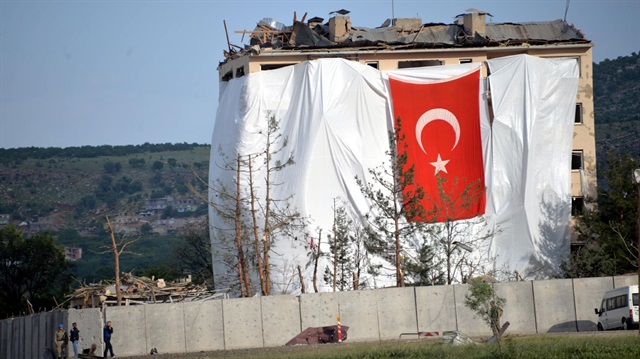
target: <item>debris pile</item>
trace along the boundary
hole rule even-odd
[[[394,50],[412,48],[428,48],[523,46],[556,43],[589,43],[581,31],[561,20],[545,22],[518,23],[487,23],[485,17],[493,15],[477,9],[467,9],[468,13],[457,15],[455,24],[433,23],[425,23],[419,18],[406,18],[386,19],[379,27],[371,28],[352,25],[348,10],[342,9],[331,13],[328,22],[320,17],[314,17],[307,20],[307,13],[299,21],[294,11],[292,25],[288,26],[269,18],[265,18],[259,21],[253,30],[240,30],[234,32],[242,35],[242,41],[249,36],[249,45],[240,46],[228,43],[228,51],[224,50],[225,62],[246,55],[256,55],[263,52],[324,49],[328,50],[352,47],[375,50]]]
[[[123,273],[120,287],[123,304],[148,304],[171,303],[183,301],[200,301],[227,298],[229,289],[217,290],[211,289],[206,285],[198,285],[191,282],[191,277],[175,282],[167,282],[163,279],[159,279],[135,276],[130,273]],[[99,284],[84,285],[71,294],[67,296],[71,308],[81,309],[90,308],[99,308],[104,305],[113,305],[118,302],[114,282],[104,282]]]

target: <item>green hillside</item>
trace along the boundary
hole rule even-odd
[[[593,83],[594,87],[594,99],[596,131],[596,147],[599,171],[605,165],[606,153],[610,150],[616,150],[623,154],[630,154],[636,157],[640,156],[640,54],[634,53],[629,56],[619,57],[613,60],[608,59],[594,65]]]
[[[136,254],[124,254],[121,258],[121,271],[142,274],[151,269],[151,275],[168,277],[168,268],[181,268],[173,259],[173,249],[185,241],[179,235],[179,228],[207,215],[207,205],[187,188],[189,184],[206,193],[206,186],[198,178],[207,181],[210,146],[206,145],[169,144],[159,145],[146,144],[139,146],[107,146],[71,148],[38,148],[0,149],[0,225],[12,224],[22,229],[27,235],[47,230],[57,237],[57,244],[82,249],[82,257],[74,262],[72,272],[79,281],[87,283],[113,278],[114,268],[113,255],[104,251],[111,242],[106,226],[106,214],[114,224],[118,236],[139,239],[127,249]]]

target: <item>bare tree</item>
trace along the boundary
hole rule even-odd
[[[262,231],[262,245],[261,250],[263,271],[261,276],[262,282],[262,295],[271,295],[271,267],[270,263],[271,247],[274,238],[279,233],[285,235],[291,235],[293,231],[304,227],[306,223],[297,210],[291,207],[291,196],[284,198],[274,198],[272,194],[273,188],[282,184],[273,182],[272,175],[295,163],[292,154],[285,155],[283,160],[275,159],[287,147],[288,141],[280,132],[279,122],[275,116],[269,116],[265,135],[264,151],[260,154],[263,158],[265,179],[264,186],[264,200],[262,204],[262,213],[264,220]],[[250,186],[251,202],[258,200],[252,180]]]
[[[140,255],[137,253],[127,250],[127,247],[136,242],[140,238],[129,238],[125,235],[120,236],[120,238],[116,240],[116,234],[108,214],[105,214],[106,222],[110,236],[111,242],[111,246],[102,246],[106,249],[101,253],[113,253],[114,257],[115,271],[115,287],[117,299],[117,305],[122,306],[122,299],[120,275],[120,256],[125,253],[131,253],[129,254]]]
[[[242,169],[245,164],[240,155],[236,154],[234,161],[229,161],[225,155],[221,152],[222,163],[215,164],[221,169],[234,174],[233,180],[235,187],[232,191],[219,179],[212,184],[206,184],[212,196],[210,201],[207,195],[202,194],[193,186],[189,185],[190,190],[207,202],[222,221],[216,228],[217,232],[217,245],[222,247],[221,253],[225,253],[222,257],[223,263],[230,268],[235,267],[239,292],[242,297],[253,296],[252,287],[246,255],[245,232],[246,226],[243,222],[244,200],[241,189],[242,179]],[[228,242],[227,236],[233,238],[232,244]],[[228,255],[232,250],[235,254],[234,256]]]
[[[433,207],[426,216],[436,222],[438,217],[444,218],[444,221],[430,225],[428,233],[432,240],[437,255],[443,258],[441,262],[446,273],[446,283],[451,284],[458,275],[464,280],[478,274],[484,274],[484,264],[489,261],[485,254],[488,250],[489,241],[498,231],[487,228],[485,219],[481,216],[466,220],[457,220],[462,214],[467,212],[486,192],[479,179],[470,183],[458,191],[459,182],[457,178],[454,179],[450,190],[445,189],[446,179],[438,175],[438,193],[434,195],[427,195],[427,199],[433,202]]]

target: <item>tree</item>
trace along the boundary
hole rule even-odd
[[[111,174],[116,173],[121,171],[122,165],[120,162],[116,162],[108,161],[104,163],[103,168],[106,173]]]
[[[155,171],[161,171],[164,165],[163,162],[159,161],[154,161],[151,168]]]
[[[502,314],[502,309],[506,303],[506,299],[498,296],[493,285],[481,279],[476,279],[469,281],[469,293],[465,295],[465,305],[470,309],[488,325],[489,325],[497,341],[499,341],[500,317]]]
[[[192,279],[197,283],[210,283],[215,289],[215,283],[213,279],[212,258],[209,225],[208,220],[205,218],[187,226],[181,228],[179,235],[184,239],[184,243],[174,249],[176,264],[184,272],[191,273],[196,277]]]
[[[63,247],[56,245],[56,238],[48,233],[37,234],[27,238],[24,237],[22,232],[12,226],[0,227],[0,316],[4,317],[26,311],[29,302],[34,308],[48,307],[58,304],[56,297],[60,299],[67,293],[70,287],[71,279],[69,272],[70,264],[66,261]]]
[[[261,282],[263,295],[271,295],[271,268],[270,264],[271,246],[278,233],[290,234],[292,229],[303,227],[305,221],[296,209],[291,208],[290,204],[291,196],[284,198],[272,198],[272,189],[282,183],[275,183],[272,178],[273,174],[282,170],[295,163],[293,155],[284,155],[283,160],[273,159],[288,146],[288,139],[281,134],[279,122],[275,116],[269,116],[264,141],[265,148],[260,154],[263,158],[265,179],[264,198],[262,203],[264,223],[262,230],[262,246],[255,255],[262,255],[262,269]],[[254,220],[254,228],[257,228],[255,203],[257,199],[253,180],[250,185],[252,209]]]
[[[454,178],[450,193],[445,189],[447,180],[439,174],[437,178],[438,192],[434,195],[427,195],[427,199],[432,200],[433,208],[427,215],[434,223],[429,226],[428,236],[430,237],[434,247],[434,253],[442,258],[437,262],[444,266],[447,284],[452,284],[456,277],[469,278],[484,271],[483,264],[488,260],[483,256],[488,250],[489,241],[497,232],[488,228],[484,217],[477,217],[467,220],[457,220],[461,213],[467,212],[472,205],[476,204],[485,193],[485,189],[481,184],[480,180],[474,181],[465,186],[462,190],[458,192],[459,180]],[[444,222],[436,223],[438,216],[444,216]],[[465,269],[467,273],[460,273]]]
[[[577,245],[573,247],[570,258],[561,265],[566,277],[587,277],[623,274],[636,271],[638,250],[637,244],[638,232],[638,185],[634,184],[631,176],[634,169],[639,168],[636,161],[630,154],[624,155],[612,149],[607,155],[606,167],[598,171],[603,178],[602,185],[598,188],[598,199],[587,198],[583,212],[573,212],[575,220],[574,231],[577,235]]]
[[[407,148],[400,118],[397,118],[395,127],[395,131],[390,131],[388,135],[389,141],[389,148],[386,152],[390,167],[383,164],[368,171],[372,178],[372,182],[366,183],[356,176],[356,180],[363,194],[371,203],[371,211],[366,217],[369,225],[368,229],[369,237],[367,245],[369,252],[380,255],[384,259],[394,264],[395,269],[396,283],[398,287],[404,286],[404,274],[402,268],[403,244],[408,239],[423,228],[421,223],[406,221],[411,218],[420,218],[424,216],[424,208],[419,204],[425,194],[420,186],[414,183],[415,166],[407,167]],[[404,143],[401,149],[397,147],[398,143]]]
[[[122,293],[120,288],[121,284],[120,277],[120,256],[124,253],[129,253],[137,255],[138,254],[125,249],[140,238],[129,238],[125,235],[120,236],[120,238],[116,239],[115,231],[107,213],[105,215],[106,223],[110,236],[111,242],[111,246],[103,246],[107,249],[102,253],[113,253],[114,257],[115,273],[115,287],[117,298],[117,305],[122,306]]]
[[[325,254],[331,261],[333,265],[333,271],[328,267],[325,268],[325,272],[323,278],[327,284],[332,285],[334,292],[337,288],[342,291],[350,289],[357,290],[365,285],[360,282],[362,273],[368,263],[368,253],[365,246],[366,234],[360,223],[354,220],[348,212],[346,204],[341,201],[337,202],[334,199],[334,218],[333,235],[328,235],[328,243],[329,251]],[[318,252],[320,245],[320,238],[318,241]]]

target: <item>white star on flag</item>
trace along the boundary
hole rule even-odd
[[[443,171],[444,173],[448,173],[446,169],[446,166],[449,161],[450,160],[442,160],[440,154],[438,154],[437,161],[435,162],[431,162],[429,163],[435,167],[435,171],[434,176],[435,174],[436,176],[439,171]]]

